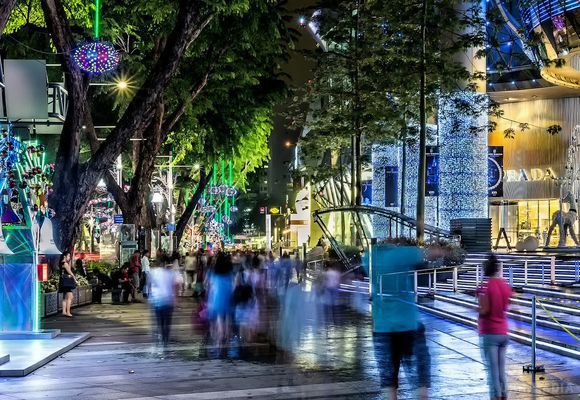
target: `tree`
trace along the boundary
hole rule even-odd
[[[50,206],[56,210],[57,240],[63,250],[71,249],[76,228],[86,208],[87,203],[99,179],[111,165],[131,136],[141,136],[149,126],[161,102],[163,94],[178,71],[186,51],[217,14],[242,15],[249,8],[246,1],[223,2],[181,1],[177,4],[162,2],[147,2],[148,8],[141,7],[144,2],[132,1],[115,3],[113,7],[124,8],[124,17],[129,19],[142,12],[147,18],[154,17],[147,26],[141,24],[142,31],[132,33],[132,37],[155,37],[157,40],[145,44],[139,56],[143,59],[156,60],[152,62],[144,62],[143,78],[135,95],[120,114],[115,127],[94,153],[89,160],[81,161],[80,153],[82,130],[92,112],[88,88],[89,79],[74,63],[69,55],[76,44],[74,32],[83,31],[84,27],[73,24],[68,19],[62,0],[42,0],[41,5],[45,23],[60,58],[65,76],[65,85],[69,94],[69,106],[56,158],[57,167],[53,178],[54,192],[49,199]],[[139,9],[140,13],[133,13],[133,9]]]
[[[475,80],[481,78],[484,71],[471,74],[461,62],[458,54],[471,47],[483,47],[484,41],[483,22],[478,3],[460,0],[363,2],[334,0],[320,2],[316,19],[321,39],[326,43],[327,51],[315,54],[317,65],[313,82],[299,101],[303,104],[322,100],[322,106],[313,110],[311,120],[306,122],[310,130],[306,139],[306,147],[311,143],[322,149],[330,137],[346,138],[360,134],[366,143],[392,143],[411,127],[415,127],[423,133],[419,137],[426,137],[426,120],[435,117],[440,95],[463,90],[471,91],[475,89]],[[418,220],[422,218],[421,198],[424,194],[424,178],[418,189]],[[354,140],[351,147],[358,147]],[[419,147],[424,147],[424,139]]]
[[[187,206],[177,222],[175,235],[177,244],[179,242],[208,181],[208,176],[202,173],[211,170],[211,165],[218,160],[231,160],[233,167],[233,181],[237,187],[243,190],[246,183],[247,175],[263,165],[269,158],[268,138],[272,128],[272,117],[274,105],[282,100],[285,92],[285,84],[281,81],[268,78],[250,92],[244,90],[225,92],[220,101],[213,104],[214,108],[197,118],[196,124],[188,124],[189,129],[194,128],[197,135],[204,139],[193,143],[188,130],[176,132],[170,139],[170,143],[183,150],[176,154],[176,161],[197,162],[207,167],[201,169],[199,182]]]
[[[289,43],[288,36],[281,25],[282,12],[276,4],[265,3],[252,6],[250,10],[242,17],[223,16],[214,19],[197,42],[190,50],[184,61],[187,73],[178,74],[170,88],[166,91],[165,102],[174,103],[175,112],[168,114],[159,109],[158,116],[161,122],[152,124],[143,136],[144,141],[135,143],[134,169],[127,192],[108,174],[107,185],[124,214],[126,222],[138,225],[147,191],[154,169],[155,156],[162,150],[163,144],[172,131],[181,129],[188,124],[197,125],[196,116],[216,107],[221,98],[228,98],[233,91],[246,91],[248,99],[264,77],[272,75],[280,58],[284,56]],[[193,149],[192,141],[207,140],[189,127],[185,129],[188,137],[176,149],[174,141],[171,144],[172,150],[182,159],[184,151]],[[203,191],[206,182],[202,179],[198,184],[198,190]],[[188,97],[183,96],[183,87],[190,87]],[[276,91],[279,85],[272,85],[267,90]],[[229,132],[216,132],[219,139]],[[245,101],[247,108],[254,105]],[[224,141],[215,141],[219,147]],[[237,41],[232,41],[231,37],[236,37]],[[95,133],[91,133],[94,142]],[[181,123],[182,116],[186,120]],[[203,90],[209,85],[209,90]]]

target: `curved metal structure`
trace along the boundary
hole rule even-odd
[[[401,237],[415,238],[417,223],[415,219],[400,213],[382,208],[371,206],[339,206],[335,207],[327,208],[317,210],[313,212],[314,221],[318,224],[325,235],[341,261],[347,269],[351,268],[350,260],[346,255],[338,242],[323,220],[321,216],[332,213],[348,212],[353,214],[352,223],[356,229],[357,241],[361,245],[365,247],[369,247],[371,238],[385,239]],[[425,236],[428,241],[441,239],[454,241],[455,237],[450,231],[437,227],[429,225],[425,225]],[[383,232],[385,237],[378,237],[373,232],[373,224],[369,218],[363,216],[384,218],[386,223]]]
[[[402,234],[397,236],[408,236],[403,234],[407,229],[407,232],[415,230],[417,225],[416,220],[403,214],[393,211],[378,207],[370,206],[339,206],[336,207],[321,209],[314,212],[315,219],[317,216],[335,212],[351,212],[375,215],[385,218],[400,226],[399,232]],[[448,239],[453,239],[454,235],[450,231],[437,227],[429,225],[425,225],[426,236],[431,239],[435,238]],[[396,230],[394,224],[393,226],[392,232]],[[368,236],[367,232],[363,233]]]

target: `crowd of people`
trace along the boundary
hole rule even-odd
[[[279,314],[274,327],[268,325],[269,339],[274,339],[279,350],[291,353],[296,349],[307,321],[316,328],[323,328],[326,323],[334,323],[334,309],[344,304],[345,298],[340,296],[341,272],[330,264],[318,271],[309,271],[308,281],[305,265],[296,256],[285,253],[278,257],[264,251],[211,251],[200,249],[182,256],[176,252],[169,254],[159,250],[151,261],[149,251],[135,251],[126,263],[111,275],[113,302],[125,303],[148,301],[155,317],[159,344],[165,349],[170,341],[172,315],[179,296],[192,296],[198,299],[199,308],[194,310],[193,325],[207,325],[207,338],[215,348],[226,349],[234,342],[252,342],[259,333],[266,330],[263,324],[271,324],[263,310],[269,307]],[[373,295],[373,342],[382,382],[388,398],[396,399],[400,365],[414,363],[418,374],[418,387],[422,390],[419,398],[428,398],[430,360],[425,331],[420,319],[409,285],[408,273],[420,267],[423,261],[422,253],[416,246],[386,248],[381,266],[398,275],[382,283],[382,292],[391,292],[387,297]],[[484,272],[487,278],[477,291],[482,358],[486,362],[491,399],[506,399],[507,385],[505,366],[505,354],[508,341],[508,326],[506,314],[512,290],[498,275],[499,263],[492,254],[484,265]],[[72,265],[69,252],[61,256],[63,315],[71,317],[70,306],[73,288],[78,282],[75,274],[87,274],[86,268],[79,261]],[[348,298],[353,309],[368,313],[368,296],[352,293]],[[303,290],[307,280],[310,290]]]

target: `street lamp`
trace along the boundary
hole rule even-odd
[[[121,80],[117,82],[116,85],[119,90],[124,90],[128,88],[128,82],[124,80]]]
[[[155,211],[157,215],[156,220],[159,222],[158,217],[161,211],[162,205],[164,201],[164,197],[160,192],[156,191],[152,194],[151,202],[154,207]],[[157,245],[157,249],[160,249],[162,247],[161,234],[161,226],[159,223],[157,235],[158,237]]]

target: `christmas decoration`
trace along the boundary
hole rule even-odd
[[[116,69],[119,63],[119,54],[112,44],[107,42],[92,41],[90,42],[85,42],[73,50],[72,55],[75,64],[82,70],[90,74],[99,75]]]
[[[100,0],[95,0],[95,7],[94,32],[94,40],[86,42],[81,44],[73,50],[71,55],[76,65],[83,71],[92,75],[100,75],[115,70],[119,63],[119,54],[112,44],[108,42],[99,40],[100,32]]]

